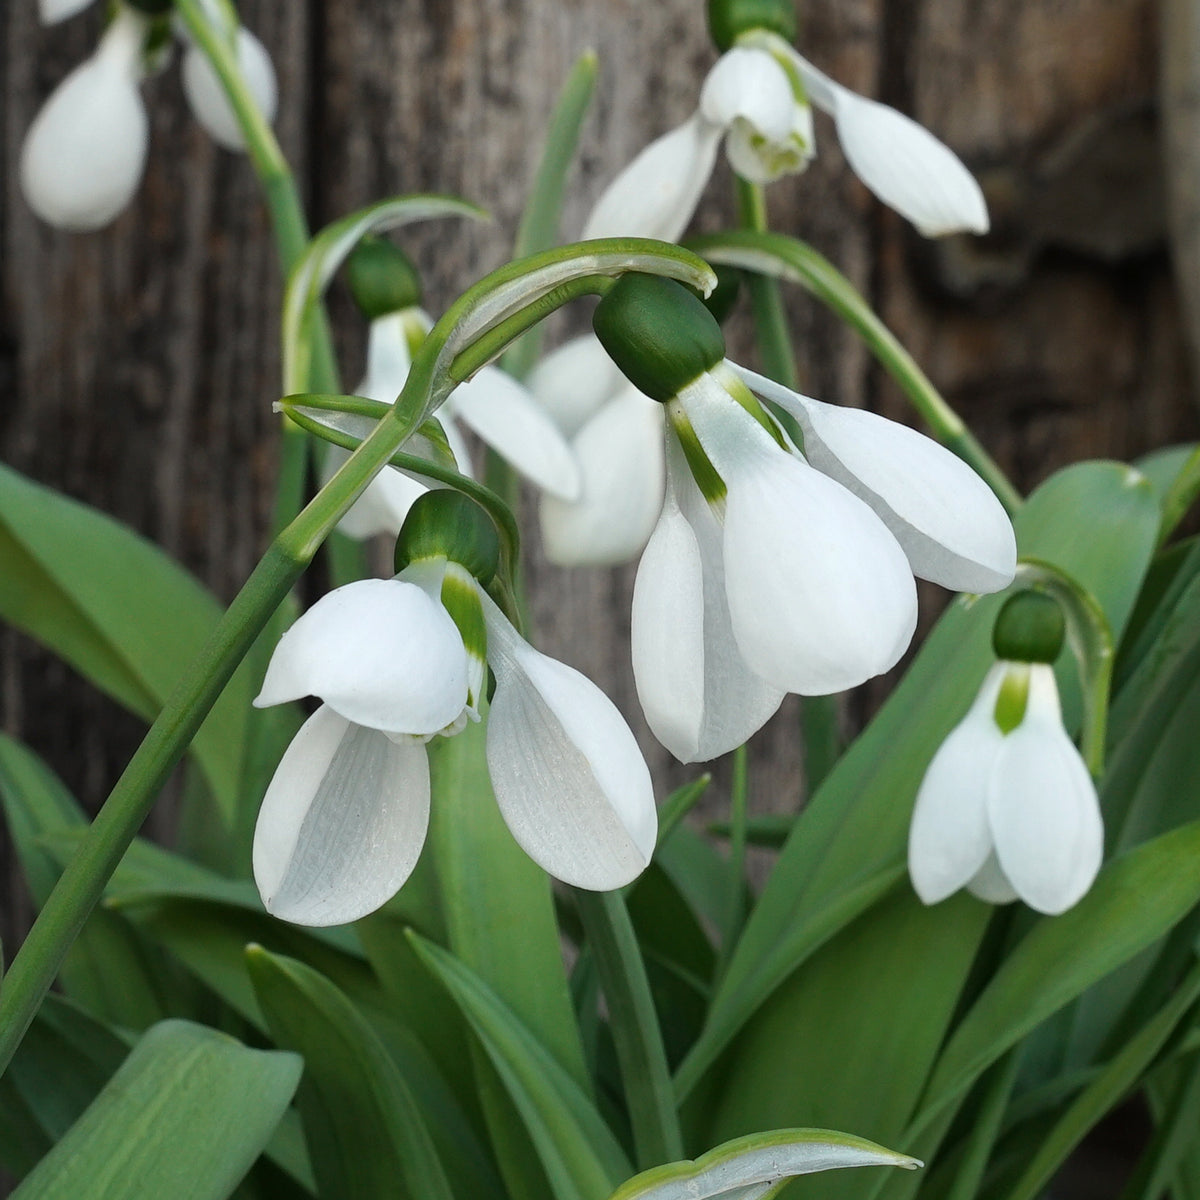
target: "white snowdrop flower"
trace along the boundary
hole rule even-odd
[[[501,369],[488,365],[454,389],[437,413],[460,473],[473,478],[470,453],[459,425],[471,430],[544,493],[569,500],[578,496],[581,484],[579,465],[567,441],[528,389]],[[371,238],[361,243],[349,260],[351,286],[361,309],[370,319],[366,372],[355,393],[391,405],[404,387],[414,354],[434,323],[420,305],[420,281],[408,257],[391,242]],[[365,538],[381,533],[396,536],[414,500],[427,489],[424,485],[389,467],[375,478],[338,525],[350,537]],[[326,480],[347,460],[347,451],[329,447],[322,474]]]
[[[890,107],[857,95],[833,81],[795,51],[788,39],[792,31],[790,14],[771,29],[713,30],[725,51],[705,79],[696,113],[644,149],[605,189],[584,226],[583,238],[638,235],[676,241],[690,221],[713,168],[722,137],[731,166],[741,176],[759,185],[804,170],[816,150],[810,104],[832,115],[848,162],[865,186],[929,237],[961,231],[984,233],[989,228],[986,204],[977,182],[953,152],[920,125]]]
[[[148,118],[139,90],[146,19],[122,6],[102,37],[93,56],[74,70],[52,93],[31,124],[22,147],[19,168],[20,186],[32,210],[44,221],[59,228],[79,231],[96,230],[114,219],[127,205],[141,182],[148,145]]]
[[[915,891],[926,905],[936,903],[963,887],[989,903],[1006,903],[1019,898],[1041,913],[1053,915],[1069,909],[1087,893],[1103,860],[1103,825],[1095,786],[1079,753],[1064,728],[1052,665],[1062,643],[1062,617],[1057,613],[1057,633],[1032,650],[1021,648],[1023,661],[1004,658],[992,667],[967,715],[944,740],[927,769],[917,795],[909,839],[909,870]],[[1053,599],[1033,593],[1019,593],[1005,606],[1037,604],[1058,608]]]
[[[1016,545],[1007,516],[987,487],[948,451],[920,435],[877,417],[817,403],[725,362],[719,326],[699,301],[683,287],[656,277],[628,275],[598,305],[593,323],[601,340],[633,384],[664,405],[669,425],[666,500],[639,567],[633,606],[633,663],[639,696],[652,731],[679,759],[699,762],[736,747],[766,721],[786,693],[823,694],[849,689],[893,667],[909,644],[916,622],[915,573],[952,586],[992,591],[1012,581]],[[751,387],[796,416],[806,437],[802,455],[752,393]]]
[[[194,116],[218,144],[232,151],[245,150],[245,140],[239,123],[219,78],[205,54],[195,44],[190,44],[183,54],[182,79],[185,96]],[[255,103],[268,123],[273,122],[278,102],[277,81],[271,58],[260,40],[242,26],[236,30],[236,50],[238,66]]]
[[[401,534],[401,572],[393,579],[358,581],[328,594],[297,621],[276,646],[256,706],[316,695],[324,702],[290,744],[269,786],[259,815],[253,847],[254,874],[267,911],[297,924],[326,925],[355,921],[384,903],[409,878],[429,827],[430,785],[424,742],[435,735],[454,736],[482,710],[488,663],[497,678],[487,732],[487,760],[497,802],[517,841],[546,871],[574,886],[605,890],[625,885],[646,867],[654,848],[657,820],[650,775],[632,734],[611,702],[586,677],[530,648],[480,585],[497,569],[498,545],[489,519],[459,492],[439,491],[418,499]]]

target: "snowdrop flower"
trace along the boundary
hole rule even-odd
[[[580,492],[580,468],[569,445],[529,391],[509,374],[487,365],[472,378],[456,387],[437,413],[460,472],[472,477],[470,452],[458,423],[468,427],[539,488],[554,496],[573,500]],[[362,311],[370,320],[366,372],[355,393],[391,404],[405,385],[413,354],[434,324],[420,305],[422,287],[414,266],[398,247],[384,239],[365,239],[349,258],[351,288]],[[413,502],[427,487],[398,471],[388,467],[376,477],[338,525],[343,533],[356,538],[398,533]],[[349,452],[331,445],[323,466],[326,480],[345,462]]]
[[[32,210],[47,223],[69,230],[92,230],[107,224],[128,204],[142,177],[148,145],[148,118],[138,89],[147,19],[122,6],[102,37],[93,56],[74,70],[52,93],[29,127],[21,152],[19,173],[22,190]]]
[[[399,889],[417,862],[429,822],[430,782],[424,742],[439,734],[451,736],[480,716],[488,664],[496,677],[486,739],[489,774],[500,810],[519,845],[550,874],[574,886],[599,890],[624,886],[646,868],[655,845],[657,818],[649,773],[631,732],[611,702],[582,674],[537,652],[523,640],[481,585],[496,570],[496,534],[482,511],[459,493],[438,490],[415,502],[396,551],[400,573],[393,579],[359,581],[333,591],[300,618],[276,646],[256,706],[270,705],[312,694],[324,701],[285,752],[260,809],[253,849],[254,875],[268,911],[297,924],[328,925],[353,921],[377,908]]]
[[[195,44],[189,44],[184,53],[182,65],[182,79],[185,96],[194,116],[216,143],[231,151],[245,150],[245,138],[222,84],[206,55]],[[242,26],[235,33],[238,66],[249,90],[267,123],[274,121],[278,99],[277,82],[271,58],[260,40]]]
[[[743,20],[709,12],[715,39],[724,52],[705,80],[696,113],[643,150],[606,188],[585,225],[584,239],[636,234],[675,242],[689,223],[713,168],[722,137],[731,167],[744,178],[759,185],[805,169],[815,150],[810,103],[833,117],[846,158],[865,186],[929,237],[960,231],[987,232],[987,207],[977,183],[954,153],[921,126],[895,110],[846,90],[798,54],[791,44],[795,22],[790,0],[781,0],[777,6],[754,4]]]
[[[627,275],[602,300],[593,319],[598,337],[632,383],[664,405],[668,427],[666,499],[638,569],[632,616],[633,664],[639,698],[654,735],[683,762],[707,760],[740,744],[770,717],[786,693],[825,694],[856,686],[895,665],[911,639],[917,617],[914,573],[955,588],[992,591],[1012,581],[1016,547],[1010,523],[989,488],[963,463],[931,440],[872,414],[835,408],[798,395],[724,361],[720,329],[702,304],[680,285],[655,277]],[[805,453],[798,452],[750,389],[792,413],[804,431]]]
[[[916,893],[927,905],[939,902],[962,887],[986,902],[1007,903],[1019,898],[1039,912],[1054,915],[1068,910],[1088,891],[1102,863],[1103,826],[1095,787],[1083,760],[1064,729],[1052,664],[1062,646],[1062,612],[1050,597],[1026,591],[1011,598],[998,619],[994,641],[1001,658],[990,670],[971,709],[936,751],[918,791],[909,838],[909,870]],[[1036,635],[1031,643],[1027,629],[1014,627],[1032,623]]]

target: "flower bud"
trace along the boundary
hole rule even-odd
[[[777,34],[790,43],[795,40],[797,30],[794,0],[708,0],[708,18],[710,33],[718,49],[725,53],[732,46],[740,35],[753,30],[764,30]]]
[[[480,506],[462,493],[448,489],[436,489],[422,495],[412,504],[399,535],[395,551],[395,569],[398,574],[413,561],[443,557],[462,566],[485,587],[494,577],[499,564],[499,541],[493,521]]]
[[[599,303],[593,315],[593,330],[617,366],[641,392],[660,402],[670,401],[685,387],[724,359],[725,346],[720,327],[703,302],[690,289],[672,280],[647,274],[629,273],[621,277]]]
[[[1059,603],[1046,593],[1033,590],[1024,590],[1010,597],[1002,607],[993,627],[993,648],[998,658],[1012,662],[1053,664],[1061,651],[1065,634],[1065,620]]]
[[[404,251],[387,239],[369,236],[362,239],[351,254],[347,264],[348,282],[357,305],[369,320],[418,306],[422,299],[421,280],[415,266]]]

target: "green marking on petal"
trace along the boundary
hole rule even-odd
[[[999,690],[993,712],[993,718],[998,728],[1006,735],[1010,733],[1020,725],[1024,717],[1028,699],[1030,680],[1030,667],[1028,663],[1011,663]]]
[[[665,406],[668,418],[680,444],[696,484],[709,505],[723,505],[727,492],[726,485],[702,447],[698,437],[679,401],[672,401]]]

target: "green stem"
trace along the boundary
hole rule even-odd
[[[720,981],[736,947],[745,916],[745,864],[747,837],[746,833],[748,804],[748,760],[747,747],[743,744],[733,752],[733,775],[730,800],[730,849],[728,867],[727,891],[720,954],[714,978]]]
[[[624,1085],[639,1170],[683,1158],[683,1143],[662,1036],[636,934],[620,892],[601,893],[574,889],[575,899],[594,958],[609,1011],[610,1023]]]
[[[824,302],[861,336],[868,347],[905,393],[939,440],[966,462],[990,485],[1010,515],[1020,509],[1022,498],[1000,468],[973,435],[913,359],[846,277],[809,245],[781,234],[736,231],[690,238],[687,246],[711,261],[769,274],[797,283]]]
[[[1200,496],[1200,446],[1196,446],[1168,488],[1162,502],[1163,515],[1159,539],[1159,546],[1164,544]]]
[[[71,945],[153,805],[160,790],[233,673],[329,532],[369,481],[419,424],[397,408],[392,410],[320,494],[276,538],[157,717],[57,883],[10,968],[0,992],[0,1074],[7,1067]]]

